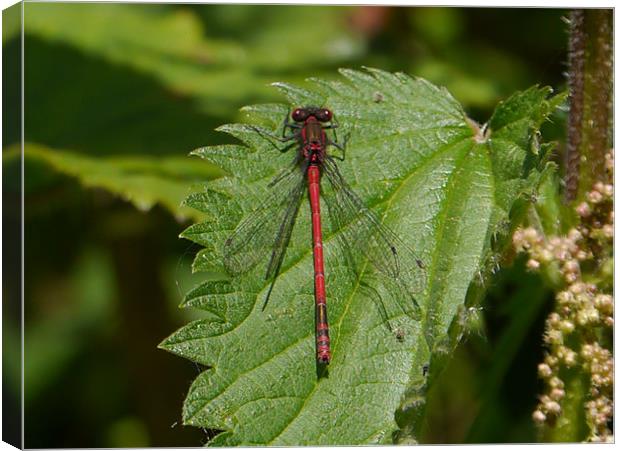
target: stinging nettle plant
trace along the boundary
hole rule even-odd
[[[210,445],[310,445],[414,443],[419,439],[427,391],[470,326],[470,312],[481,300],[484,284],[510,240],[510,231],[518,219],[511,213],[517,200],[532,197],[544,175],[556,170],[548,160],[551,144],[541,144],[539,127],[563,100],[563,95],[551,97],[551,88],[532,87],[501,102],[483,128],[467,117],[462,107],[448,92],[424,80],[374,69],[359,71],[343,69],[344,80],[328,81],[314,78],[311,91],[282,83],[275,84],[292,106],[327,105],[337,116],[342,132],[349,135],[346,158],[338,167],[364,202],[416,252],[425,264],[425,291],[417,296],[422,312],[416,321],[403,313],[390,312],[391,331],[363,286],[372,283],[372,272],[353,274],[330,248],[340,231],[330,223],[325,224],[324,240],[333,355],[328,375],[317,374],[314,352],[314,311],[309,203],[303,201],[278,280],[265,311],[261,307],[269,284],[257,270],[232,279],[223,273],[222,246],[235,227],[266,196],[268,183],[292,160],[292,154],[280,154],[255,128],[259,126],[275,134],[290,106],[278,104],[259,105],[244,108],[253,125],[224,125],[218,129],[236,137],[242,144],[205,147],[192,152],[226,171],[227,176],[205,183],[203,191],[189,195],[185,204],[206,214],[207,220],[190,226],[181,236],[204,247],[197,255],[192,269],[222,275],[210,278],[187,293],[181,306],[203,309],[205,318],[188,324],[162,342],[162,348],[207,367],[192,384],[183,407],[183,423],[219,431]]]
[[[529,255],[527,265],[530,270],[542,273],[555,292],[555,302],[546,322],[544,338],[546,353],[537,370],[545,386],[532,417],[539,427],[540,437],[545,441],[572,441],[613,442],[613,436],[613,248],[614,226],[613,191],[614,155],[612,147],[612,17],[611,10],[573,10],[567,21],[570,29],[568,78],[570,103],[564,197],[569,205],[561,206],[555,190],[540,205],[530,206],[527,227],[517,230],[513,236],[515,249]],[[546,184],[546,191],[553,190],[550,184]]]

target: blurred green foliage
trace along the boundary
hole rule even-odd
[[[23,150],[27,156],[29,164],[40,164],[52,168],[55,172],[77,178],[85,188],[99,188],[119,196],[133,204],[139,210],[148,211],[157,201],[180,221],[190,218],[194,220],[204,219],[205,215],[181,205],[188,192],[198,191],[199,187],[193,188],[191,184],[221,174],[217,167],[181,156],[169,156],[153,157],[149,155],[129,155],[95,158],[82,154],[26,143]],[[7,164],[11,164],[11,159],[18,159],[22,150],[15,145],[6,149],[4,159]],[[36,191],[39,187],[27,187]]]
[[[198,369],[155,348],[160,340],[198,313],[176,309],[182,295],[199,280],[189,270],[196,248],[176,238],[189,222],[178,222],[189,214],[175,208],[175,199],[187,195],[196,181],[218,176],[219,170],[184,155],[200,146],[230,142],[231,138],[213,131],[218,125],[241,120],[240,106],[284,100],[267,84],[278,81],[302,84],[307,77],[336,78],[336,68],[367,66],[419,75],[448,88],[476,121],[485,122],[498,101],[535,83],[562,89],[566,41],[562,10],[231,5],[166,5],[25,3],[25,139],[29,143],[25,157],[25,333],[26,447],[194,446],[207,440],[202,430],[178,426],[183,398]],[[536,440],[529,418],[536,401],[535,349],[540,349],[542,320],[549,296],[538,280],[514,268],[498,279],[480,314],[484,332],[462,344],[444,383],[431,395],[427,441],[446,443],[511,441],[528,442]],[[3,65],[3,101],[4,228],[9,231],[19,227],[19,160],[10,146],[19,143],[19,66]],[[20,61],[19,27],[3,28],[3,60]],[[18,294],[8,285],[3,288],[10,320],[19,321]],[[560,113],[545,133],[560,139],[564,119]],[[19,343],[18,329],[5,322],[5,340]],[[19,279],[19,267],[5,264],[5,279]],[[523,297],[539,299],[538,307],[522,311]],[[18,249],[9,248],[3,257],[18,260]],[[126,202],[140,198],[140,190],[148,202]],[[16,360],[3,356],[8,368]]]

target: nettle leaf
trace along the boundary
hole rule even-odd
[[[321,66],[347,61],[360,56],[364,49],[363,39],[342,26],[352,9],[345,7],[317,8],[313,6],[282,6],[260,13],[261,5],[228,5],[223,9],[216,5],[203,5],[200,10],[159,5],[78,3],[72,4],[32,4],[25,5],[25,33],[48,42],[62,43],[76,48],[89,55],[151,75],[174,93],[192,97],[199,109],[211,115],[228,115],[232,113],[231,106],[246,98],[269,99],[273,92],[267,88],[270,73],[286,71],[295,80],[296,74]],[[232,40],[218,35],[213,24],[229,21],[234,9],[239,14],[250,13],[247,18],[248,26]],[[321,23],[321,39],[316,39],[316,23]],[[262,26],[254,27],[258,12]],[[233,23],[230,28],[239,29],[240,25]],[[205,16],[202,20],[199,11]]]
[[[59,173],[74,177],[85,187],[103,189],[132,203],[138,210],[147,211],[156,204],[162,205],[180,221],[190,218],[194,220],[203,220],[209,215],[181,205],[181,201],[193,190],[198,189],[192,187],[197,181],[220,176],[222,171],[212,165],[205,165],[202,161],[176,157],[117,156],[113,157],[94,157],[65,150],[55,149],[28,142],[24,147],[24,154],[27,173],[29,163],[42,163]],[[18,146],[13,146],[4,156],[5,160],[18,157],[21,150]]]
[[[309,91],[285,84],[276,84],[294,106],[311,104],[329,106],[338,118],[338,139],[349,136],[345,160],[339,169],[364,202],[416,252],[425,264],[426,291],[416,294],[422,311],[419,321],[392,311],[389,320],[398,326],[390,330],[364,287],[372,275],[365,271],[356,279],[336,255],[339,229],[327,224],[324,239],[333,358],[326,375],[317,370],[315,355],[311,233],[308,201],[303,201],[280,275],[265,311],[261,310],[268,285],[259,269],[235,278],[206,282],[188,293],[182,305],[206,310],[210,318],[190,323],[166,339],[160,347],[209,367],[193,383],[183,407],[184,424],[222,430],[211,445],[316,445],[388,443],[415,439],[415,422],[419,421],[429,362],[445,360],[452,322],[459,321],[469,287],[480,274],[500,224],[506,221],[515,199],[534,187],[543,164],[538,147],[538,125],[551,112],[550,89],[535,87],[515,95],[499,105],[488,126],[478,127],[449,93],[421,79],[370,69],[366,71],[341,70],[346,81],[313,80],[317,89]],[[256,125],[227,125],[220,129],[239,139],[243,144],[202,148],[194,152],[228,172],[228,176],[206,183],[202,192],[191,195],[185,204],[209,213],[212,220],[189,227],[182,236],[204,246],[194,262],[195,271],[222,269],[222,244],[240,221],[268,195],[268,182],[292,161],[292,153],[280,154],[264,134],[277,131],[289,109],[283,105],[263,105],[244,109]]]

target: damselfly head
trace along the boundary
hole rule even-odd
[[[329,109],[310,106],[312,107],[297,108],[292,112],[291,117],[295,122],[304,122],[308,117],[313,116],[320,122],[329,122],[333,117],[332,113]]]

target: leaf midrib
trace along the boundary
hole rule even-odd
[[[456,189],[446,189],[447,193],[446,197],[442,203],[441,209],[437,216],[439,220],[438,223],[436,237],[436,242],[442,242],[446,229],[448,214],[448,208],[452,203]],[[433,255],[431,262],[431,267],[429,272],[428,285],[427,289],[429,294],[431,293],[435,285],[435,277],[438,266],[438,260],[441,253],[440,247],[437,247]],[[450,175],[446,186],[451,186],[453,181],[459,174],[459,168],[463,161],[468,155],[468,149],[464,149],[463,153],[457,161],[455,161],[455,169]],[[424,326],[423,330],[425,335],[428,333],[427,328],[429,324],[429,309],[426,309],[424,319]]]

